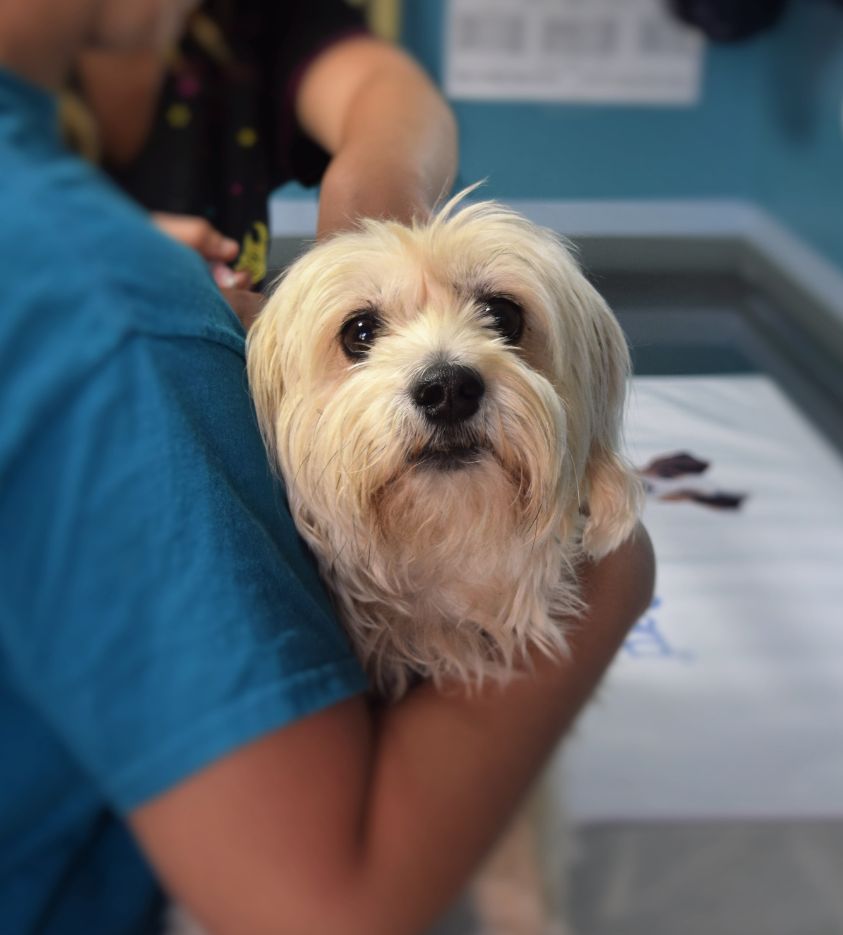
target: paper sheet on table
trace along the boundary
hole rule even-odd
[[[734,377],[644,377],[635,381],[628,420],[627,448],[638,467],[658,456],[684,450],[712,464],[702,476],[685,478],[686,486],[746,493],[748,497],[737,511],[715,510],[693,502],[647,502],[645,520],[655,544],[659,563],[656,601],[617,658],[597,699],[585,713],[567,750],[567,797],[575,820],[791,817],[843,816],[843,465],[835,452],[769,379],[755,375]]]

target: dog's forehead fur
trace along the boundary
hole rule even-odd
[[[601,300],[580,271],[562,240],[496,203],[486,202],[465,207],[454,213],[448,208],[428,222],[407,227],[393,222],[363,221],[357,230],[339,235],[309,251],[291,267],[269,304],[268,315],[277,314],[277,333],[288,377],[313,377],[330,370],[338,377],[349,368],[339,349],[338,336],[344,322],[360,311],[374,311],[388,332],[409,331],[417,321],[438,322],[439,330],[428,330],[428,335],[447,345],[447,327],[465,329],[469,324],[492,340],[495,335],[483,325],[478,298],[501,294],[516,300],[525,310],[525,329],[519,352],[530,364],[553,380],[566,371],[569,351],[576,357]]]
[[[532,317],[541,316],[553,301],[550,292],[568,284],[575,291],[588,287],[571,257],[556,237],[499,206],[486,203],[468,207],[452,215],[438,215],[431,223],[409,227],[389,222],[363,222],[359,230],[342,234],[312,250],[293,267],[281,286],[292,316],[305,305],[308,315],[333,322],[361,309],[373,308],[388,320],[400,323],[437,303],[475,301],[479,295],[505,294],[525,304]]]

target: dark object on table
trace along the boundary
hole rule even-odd
[[[688,488],[684,488],[660,495],[658,499],[665,502],[691,501],[710,508],[725,510],[738,510],[746,498],[746,494],[739,494],[721,491],[708,493]]]
[[[709,462],[701,460],[686,452],[679,452],[654,459],[640,471],[642,475],[661,478],[673,478],[691,474],[700,474],[706,471],[709,466]]]
[[[749,38],[775,25],[789,0],[669,0],[669,4],[674,13],[685,22],[700,29],[713,41],[726,42],[738,41]]]
[[[719,510],[737,510],[747,498],[746,494],[719,490],[711,491],[703,490],[692,487],[674,487],[668,482],[690,475],[702,475],[710,468],[710,462],[702,460],[687,452],[682,451],[655,457],[645,466],[637,471],[642,478],[647,495],[663,502],[675,502],[688,501]]]

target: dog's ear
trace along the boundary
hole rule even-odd
[[[273,464],[277,466],[277,433],[276,426],[283,393],[283,386],[280,343],[277,328],[279,317],[277,313],[277,296],[272,296],[248,332],[246,347],[248,381],[260,431]]]
[[[600,558],[617,548],[632,532],[641,508],[643,490],[640,478],[620,453],[622,428],[627,384],[631,368],[626,340],[616,319],[604,301],[592,289],[590,322],[594,333],[588,342],[590,365],[592,432],[584,479],[588,515],[583,532],[583,548],[591,558]]]

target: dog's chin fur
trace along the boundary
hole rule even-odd
[[[408,228],[391,222],[369,222],[312,250],[289,269],[249,336],[248,369],[259,421],[271,455],[284,474],[294,522],[315,553],[351,638],[378,691],[391,698],[401,694],[415,676],[478,685],[485,677],[505,678],[524,662],[530,647],[564,653],[564,622],[581,611],[575,568],[583,555],[598,556],[616,547],[634,526],[640,495],[636,479],[616,453],[629,356],[617,323],[556,238],[494,203],[454,211],[453,202],[429,223]],[[410,387],[427,366],[440,361],[468,366],[481,375],[486,388],[477,414],[447,431],[430,425],[411,398]],[[524,310],[525,331],[518,347],[508,346],[481,315],[481,297],[492,293],[515,297]],[[339,335],[350,314],[365,308],[376,311],[382,327],[366,358],[354,363],[342,353]]]
[[[413,465],[373,492],[368,511],[346,524],[324,528],[297,497],[293,512],[313,549],[322,559],[323,575],[332,585],[343,619],[353,621],[353,639],[379,691],[388,696],[401,695],[413,674],[474,685],[489,676],[505,677],[522,657],[530,642],[553,652],[565,649],[560,621],[580,608],[568,545],[555,528],[546,526],[546,517],[524,511],[523,492],[494,456],[482,453],[473,463],[452,469]]]

